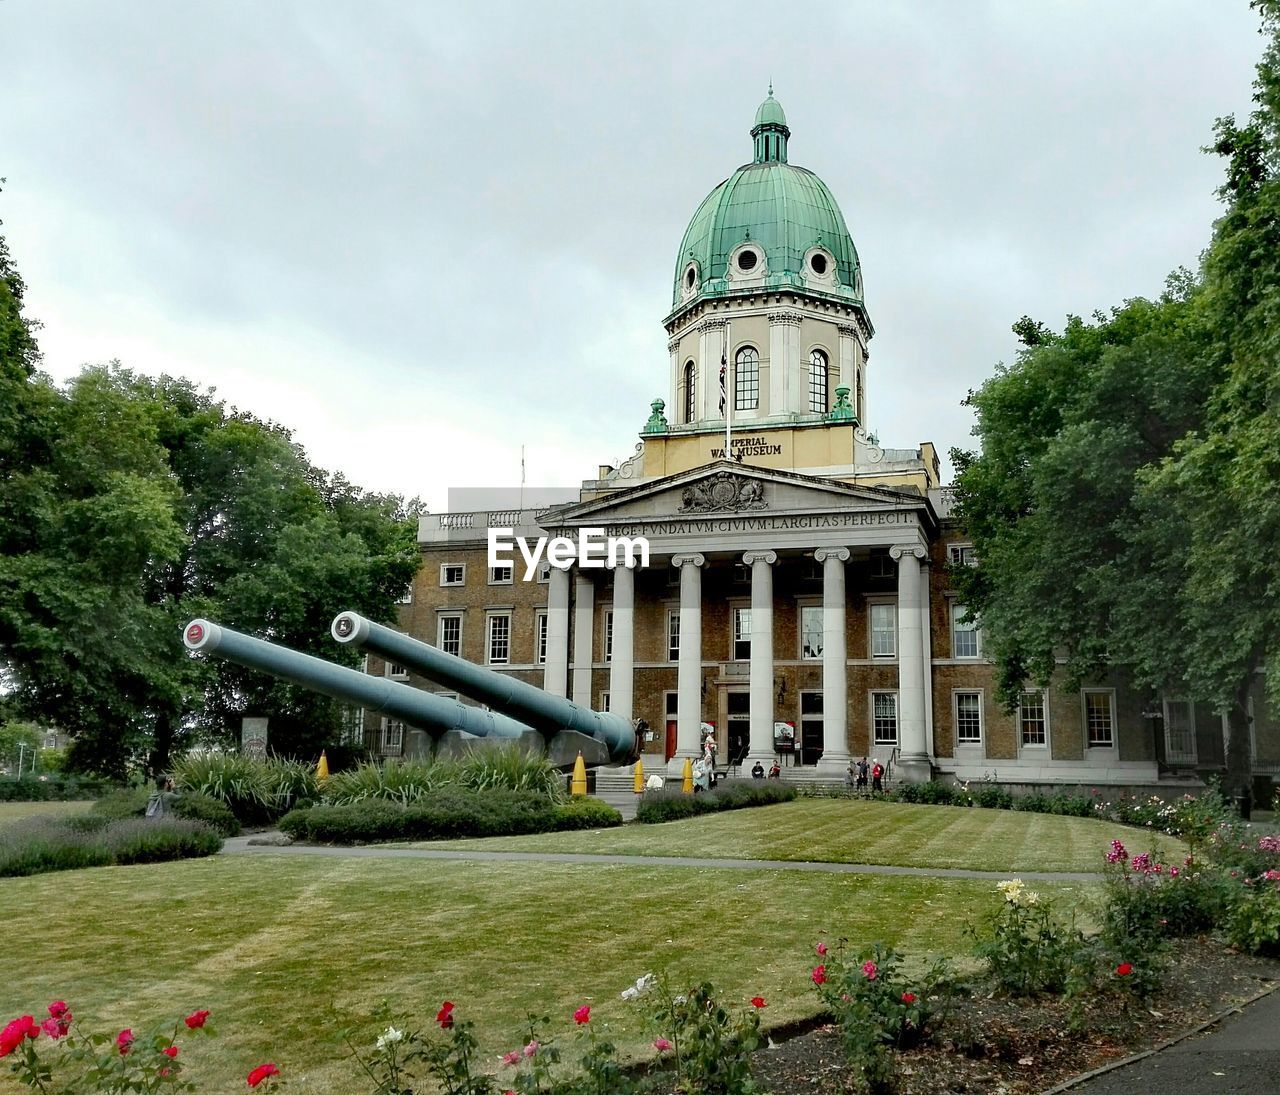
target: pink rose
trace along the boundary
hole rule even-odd
[[[672,1043],[664,1037],[657,1037],[653,1043],[654,1047],[661,1052],[672,1048]]]

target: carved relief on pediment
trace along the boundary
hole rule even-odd
[[[721,472],[682,488],[679,512],[684,513],[754,510],[767,508],[761,480],[728,472]]]

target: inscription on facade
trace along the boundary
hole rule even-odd
[[[731,437],[731,455],[734,459],[749,456],[782,455],[782,444],[770,441],[766,436]],[[725,459],[725,447],[719,447],[711,447],[708,451],[712,459]]]
[[[606,527],[607,534],[615,536],[670,536],[769,531],[805,530],[912,525],[917,522],[914,514],[867,512],[790,515],[756,515],[737,517],[714,517],[681,519],[661,519],[624,524],[611,524]]]

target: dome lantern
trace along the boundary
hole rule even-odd
[[[773,96],[773,87],[770,81],[768,95],[757,111],[751,133],[754,143],[754,163],[787,162],[787,143],[790,133],[782,106]]]

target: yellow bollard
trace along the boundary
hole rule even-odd
[[[645,787],[645,778],[642,760],[637,758],[634,768],[634,792],[637,794],[643,794]]]
[[[688,794],[693,794],[693,782],[692,759],[687,757],[684,762],[682,788],[682,792]]]
[[[571,782],[571,796],[585,796],[587,792],[587,780],[585,764],[580,751],[574,765]]]
[[[319,760],[316,773],[316,778],[318,783],[323,783],[329,778],[329,770],[326,753],[322,750]]]

